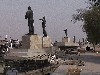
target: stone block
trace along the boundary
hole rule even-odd
[[[25,35],[23,36],[22,37],[22,48],[25,49],[32,49],[30,50],[35,49],[36,49],[36,50],[44,48],[51,47],[51,41],[50,37],[42,37],[38,35]]]
[[[64,37],[63,39],[62,37],[62,42],[68,42],[68,37]]]
[[[63,37],[62,40],[63,43],[67,42],[70,43],[68,42],[73,43],[73,40],[71,38],[67,37]]]
[[[30,47],[30,36],[24,35],[26,36],[22,36],[22,48],[27,49],[31,48]]]
[[[43,37],[43,47],[51,47],[51,42],[52,42],[50,38],[51,37],[46,36],[48,37]]]
[[[42,37],[38,35],[26,35],[22,37],[22,48],[27,49],[42,49]]]
[[[42,49],[42,37],[38,35],[34,35],[30,37],[30,49]]]

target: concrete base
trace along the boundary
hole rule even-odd
[[[51,42],[52,42],[50,38],[51,37],[46,36],[48,37],[42,37],[43,39],[43,48],[50,47],[51,47]]]
[[[40,50],[44,48],[51,47],[51,41],[50,37],[42,37],[38,35],[26,35],[22,36],[22,48],[25,49],[31,49]]]
[[[22,48],[25,49],[42,49],[42,37],[41,37],[38,35],[26,35],[22,36]]]

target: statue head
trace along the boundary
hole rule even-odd
[[[31,7],[29,5],[28,10],[31,10]]]
[[[42,18],[45,19],[45,16]]]
[[[63,30],[66,32],[67,32],[67,29]]]

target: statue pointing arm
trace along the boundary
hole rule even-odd
[[[64,30],[66,36],[66,38],[68,34],[67,33],[67,29]]]
[[[42,28],[45,28],[46,27],[45,23],[46,24],[45,16],[44,15],[43,19],[38,19],[42,21]]]
[[[44,15],[43,19],[38,19],[42,21],[42,25],[44,37],[47,37],[47,33],[45,29],[46,25],[45,26],[46,22],[45,17]]]

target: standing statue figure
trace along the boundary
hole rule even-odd
[[[63,30],[65,31],[66,38],[68,34],[67,35],[67,29]]]
[[[33,22],[34,24],[33,15],[33,10],[32,12],[30,5],[28,8],[28,11],[26,12],[25,19],[28,19],[29,33],[27,34],[32,35],[34,34],[34,29]]]
[[[47,37],[47,33],[45,29],[46,25],[45,26],[46,22],[45,17],[44,15],[43,19],[38,19],[41,20],[42,20],[42,24],[43,32],[44,36],[42,37]]]

